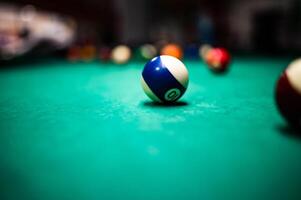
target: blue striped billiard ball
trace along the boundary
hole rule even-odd
[[[142,87],[147,96],[151,99],[156,102],[165,103],[169,103],[177,101],[185,92],[188,86],[189,78],[187,69],[183,63],[178,59],[171,56],[163,55],[154,58],[147,63],[144,68],[142,74],[141,81]]]

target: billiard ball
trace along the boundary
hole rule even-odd
[[[276,103],[280,112],[288,122],[297,127],[301,127],[301,58],[292,62],[280,77],[277,83],[275,95]]]
[[[207,44],[204,44],[200,46],[199,51],[199,56],[204,62],[206,59],[206,55],[213,47],[211,45]]]
[[[128,46],[124,45],[119,45],[117,46],[112,50],[111,55],[111,59],[117,64],[123,64],[128,62],[131,56],[131,50]]]
[[[188,86],[189,79],[188,75],[188,71],[183,63],[178,59],[174,57],[165,55],[160,56],[156,57],[149,61],[145,66],[142,72],[141,83],[143,89],[147,96],[151,99],[156,102],[165,103],[169,103],[177,101],[185,92]]]
[[[157,49],[155,48],[156,47],[150,44],[144,44],[146,45],[142,45],[139,50],[140,54],[143,59],[148,60],[154,58],[157,54]]]
[[[90,61],[94,59],[96,54],[96,47],[94,45],[90,44],[87,44],[81,47],[81,59],[85,61]]]
[[[67,55],[67,59],[72,62],[77,61],[80,59],[81,50],[79,46],[73,45],[75,46],[70,47],[68,50]]]
[[[205,60],[208,65],[209,69],[210,69],[215,72],[219,73],[227,71],[230,61],[230,55],[226,49],[222,48],[213,48],[209,50],[208,51],[205,56]]]
[[[183,55],[183,52],[180,46],[176,44],[168,44],[164,46],[161,50],[161,55],[167,55],[175,57],[179,59],[182,59]]]

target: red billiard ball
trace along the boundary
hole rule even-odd
[[[228,51],[226,49],[222,48],[212,48],[206,53],[206,57],[205,60],[211,70],[215,72],[224,72],[228,69],[230,61],[230,55]]]
[[[282,115],[283,115],[285,119],[293,125],[300,127],[301,125],[301,59],[296,59],[298,60],[293,61],[284,72],[279,79],[276,88],[276,102],[279,110]]]
[[[75,46],[75,45],[71,47],[68,49],[67,55],[67,59],[70,61],[78,61],[80,58],[80,52],[81,54],[80,50],[81,50],[79,46]]]

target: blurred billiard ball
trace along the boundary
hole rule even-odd
[[[147,96],[151,99],[156,102],[165,103],[170,103],[178,100],[185,92],[188,86],[189,79],[188,75],[188,71],[183,63],[178,59],[171,56],[163,55],[154,58],[147,63],[144,68],[142,73],[141,82],[142,87]]]
[[[204,44],[200,46],[199,51],[199,57],[204,61],[206,60],[206,56],[209,51],[213,48],[211,45],[207,44]]]
[[[81,60],[86,61],[90,61],[94,59],[96,54],[96,47],[92,44],[87,44],[83,46],[82,45],[80,52],[81,50]]]
[[[146,45],[142,45],[139,50],[140,55],[143,59],[148,60],[154,58],[157,54],[157,50],[154,45],[148,44],[144,44]]]
[[[182,59],[183,57],[183,53],[182,49],[179,45],[175,44],[171,44],[173,43],[169,44],[168,44],[164,46],[161,50],[161,55],[167,55],[175,57],[179,59]]]
[[[220,73],[227,71],[230,63],[230,55],[228,51],[226,49],[222,48],[213,48],[209,50],[208,51],[205,56],[205,60],[209,68],[210,69],[215,72]]]
[[[276,100],[276,103],[280,112],[286,120],[292,124],[293,125],[300,128],[301,124],[301,58],[292,62],[280,77],[277,83],[276,88],[275,96]]]
[[[80,60],[81,50],[81,48],[79,46],[75,45],[73,46],[71,46],[68,50],[67,55],[67,59],[72,62]]]
[[[128,62],[131,57],[131,50],[128,46],[124,45],[119,45],[114,48],[113,49],[111,53],[111,57],[112,61],[116,63],[117,64],[124,64]]]

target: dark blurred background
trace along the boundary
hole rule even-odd
[[[196,44],[210,44],[219,46],[223,46],[233,51],[242,52],[271,53],[271,54],[284,53],[295,53],[301,51],[301,0],[258,0],[254,1],[246,0],[84,0],[10,0],[1,2],[2,5],[16,6],[18,9],[30,4],[37,10],[46,11],[70,18],[76,22],[75,35],[71,42],[89,41],[97,44],[114,45],[121,43],[127,44],[131,46],[139,45],[145,43],[154,43],[163,40],[170,42],[175,42],[184,45],[193,43]]]

